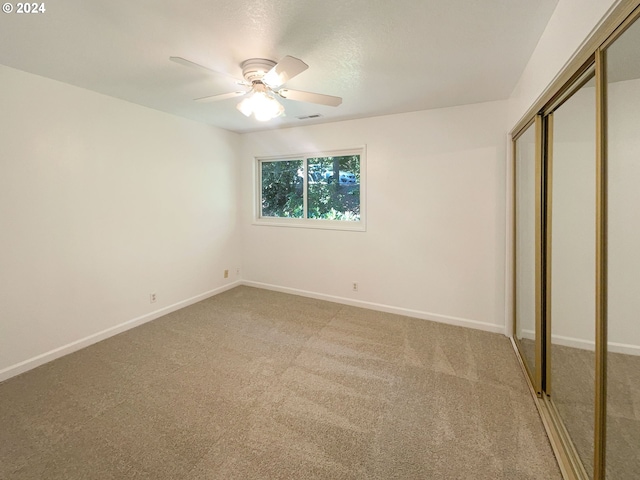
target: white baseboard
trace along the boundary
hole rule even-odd
[[[595,343],[594,341],[559,335],[552,335],[552,343],[557,345],[570,347],[584,350],[595,351]],[[608,351],[612,353],[616,353],[628,355],[640,356],[640,346],[615,342],[608,342]],[[521,337],[531,340],[535,340],[535,333],[531,330],[521,330]]]
[[[237,281],[203,293],[124,322],[104,330],[75,341],[37,356],[8,367],[0,371],[0,382],[20,374],[56,359],[133,328],[185,307],[221,293],[240,285],[241,281]]]
[[[535,340],[535,332],[536,331],[523,329],[517,337],[522,338],[530,340]]]
[[[286,293],[338,303],[362,308],[427,320],[496,333],[505,334],[505,326],[456,317],[437,314],[416,310],[364,301],[324,294],[304,290],[257,282],[243,280],[243,285]]]
[[[618,353],[622,354],[640,356],[640,346],[628,344],[624,344],[616,342],[608,342],[608,351],[614,353]]]

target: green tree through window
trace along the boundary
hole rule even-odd
[[[261,174],[262,196],[262,216],[273,217],[303,218],[303,179],[300,175],[303,168],[303,160],[291,160],[285,161],[262,162]]]
[[[330,156],[307,156],[302,159],[259,160],[260,186],[260,218],[268,217],[361,222],[361,205],[360,201],[361,185],[361,154],[356,154]]]
[[[360,220],[360,160],[359,155],[350,155],[348,156],[324,157],[316,157],[307,159],[308,171],[308,187],[307,218],[356,221]]]

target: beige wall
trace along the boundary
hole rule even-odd
[[[237,177],[236,162],[239,136],[233,134],[37,76],[0,66],[0,311],[0,380],[106,335],[116,333],[123,324],[148,320],[195,297],[228,285],[232,279],[223,280],[222,269],[240,267],[239,232],[237,228]],[[150,304],[149,293],[157,293],[157,303]]]
[[[340,301],[495,331],[504,332],[504,294],[505,165],[506,101],[247,134],[243,135],[243,152],[241,163],[243,197],[242,210],[245,280],[278,288]],[[252,225],[254,190],[254,157],[354,147],[367,145],[367,232],[336,231]],[[353,292],[350,285],[359,282],[359,292]]]
[[[611,349],[640,355],[640,208],[640,138],[638,134],[640,105],[640,80],[631,80],[610,84],[608,98],[610,106],[608,116],[609,126],[608,185],[608,204],[609,208],[608,227],[609,262],[608,266],[609,290],[609,332],[608,339]]]
[[[560,0],[521,76],[508,101],[507,123],[509,131],[521,120],[527,111],[536,101],[570,61],[581,47],[606,17],[620,2],[619,0]],[[505,317],[512,320],[514,311],[512,274],[513,270],[513,211],[512,207],[513,189],[513,174],[511,152],[509,149],[507,153],[506,213],[507,221],[505,234],[506,238],[506,286]]]
[[[521,118],[570,60],[603,19],[608,12],[619,3],[619,0],[560,0],[551,18],[509,100],[508,124],[511,129]]]

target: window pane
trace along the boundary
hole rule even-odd
[[[303,218],[303,160],[290,160],[288,161],[261,161],[261,217],[280,217]]]
[[[360,221],[360,155],[308,158],[308,205],[307,214],[308,218],[353,221]]]

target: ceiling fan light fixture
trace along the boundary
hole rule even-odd
[[[251,98],[253,97],[247,97],[237,104],[236,108],[244,115],[248,117],[252,114],[253,110],[253,108]]]
[[[230,74],[223,74],[234,78],[236,84],[252,88],[248,91],[238,91],[206,96],[194,99],[199,102],[214,102],[240,96],[247,96],[235,106],[242,114],[248,117],[253,115],[256,120],[264,122],[284,114],[284,106],[276,100],[276,95],[289,100],[305,102],[328,106],[337,107],[342,103],[342,98],[334,96],[281,88],[287,82],[310,67],[301,60],[290,56],[286,56],[277,63],[273,60],[258,58],[251,58],[244,61],[241,65],[244,81],[238,80]],[[170,60],[183,65],[216,74],[221,73],[180,57],[170,57]]]
[[[277,100],[263,91],[258,91],[241,101],[236,107],[243,114],[248,117],[253,114],[254,118],[259,121],[267,121],[282,115],[284,108]]]
[[[275,69],[272,69],[263,76],[262,81],[268,85],[273,86],[279,86],[286,82],[286,77],[282,74],[278,73]]]

